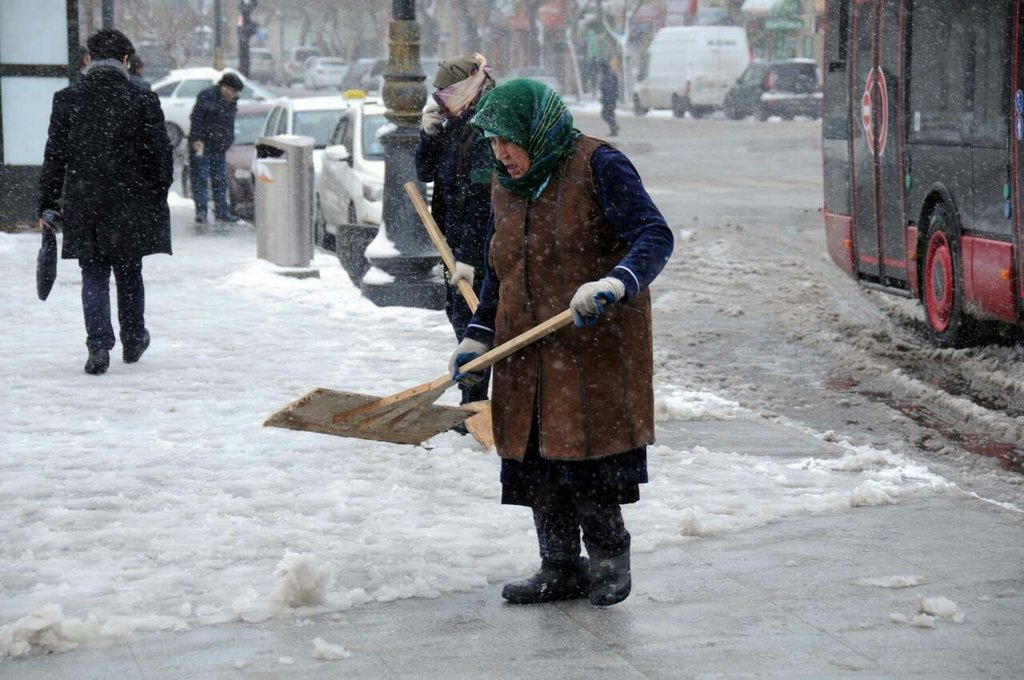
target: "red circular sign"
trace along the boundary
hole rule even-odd
[[[874,67],[868,74],[861,100],[861,118],[866,140],[869,148],[875,156],[881,156],[884,152],[887,141],[889,119],[887,83],[881,67]]]

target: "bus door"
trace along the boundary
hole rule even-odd
[[[899,77],[903,67],[902,0],[854,0],[851,9],[851,62],[850,76],[851,98],[851,140],[853,191],[853,224],[856,258],[855,266],[858,277],[886,286],[907,287],[905,220],[903,216],[903,176],[901,163],[904,84]]]
[[[1017,309],[1019,322],[1024,316],[1024,216],[1022,212],[1024,208],[1024,0],[1016,0],[1013,40],[1015,47],[1011,71],[1014,80],[1012,91],[1014,100],[1011,111],[1013,119],[1012,129],[1013,169],[1015,189],[1014,196],[1010,197],[1013,214],[1012,226],[1015,257]]]

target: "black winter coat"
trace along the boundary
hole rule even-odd
[[[619,98],[619,88],[618,77],[612,68],[606,62],[601,65],[600,82],[600,101],[603,108],[614,108]]]
[[[114,68],[100,66],[92,69],[76,83],[54,95],[40,183],[39,213],[49,208],[63,212],[64,230],[62,258],[111,257],[137,258],[154,253],[171,253],[170,226],[167,192],[173,180],[172,153],[158,96],[131,84],[125,73]]]
[[[469,124],[467,118],[447,121],[441,131],[434,135],[426,135],[422,130],[415,155],[417,175],[421,182],[434,182],[431,212],[458,261],[473,265],[477,272],[476,282],[482,281],[484,245],[489,220],[491,183],[493,167],[488,143],[478,129]]]
[[[215,85],[201,91],[191,112],[189,142],[204,141],[204,153],[224,154],[233,143],[234,137],[234,125],[237,106],[237,101],[228,100],[220,95],[220,85]]]

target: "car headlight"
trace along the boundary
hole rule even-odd
[[[379,182],[367,182],[363,184],[362,191],[364,199],[372,202],[376,202],[382,200],[383,194],[383,184]]]

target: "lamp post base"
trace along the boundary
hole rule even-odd
[[[445,293],[443,284],[426,281],[397,281],[381,285],[369,284],[364,281],[361,285],[362,294],[376,305],[381,307],[400,306],[434,310],[443,310],[445,306]]]

